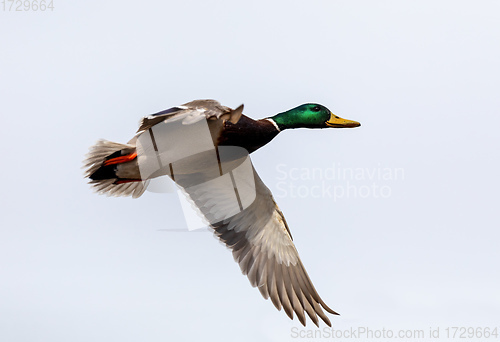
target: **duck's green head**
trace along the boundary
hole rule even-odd
[[[279,126],[280,130],[295,128],[327,128],[331,127],[336,128],[357,127],[361,125],[359,122],[343,119],[334,114],[327,108],[319,104],[309,103],[297,107],[282,113],[278,114],[270,118]]]

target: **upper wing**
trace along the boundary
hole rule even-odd
[[[283,214],[276,204],[269,189],[265,185],[253,168],[249,156],[246,156],[250,172],[237,172],[236,167],[228,167],[233,170],[224,174],[229,175],[233,185],[225,186],[219,181],[214,180],[202,182],[203,176],[197,175],[188,180],[176,180],[183,188],[194,204],[210,223],[216,236],[230,248],[243,273],[248,276],[252,286],[257,287],[265,299],[270,298],[279,311],[282,307],[292,320],[294,311],[301,323],[305,325],[305,311],[315,324],[318,325],[318,316],[331,327],[330,321],[321,308],[332,314],[337,314],[325,304],[315,289],[299,257]],[[220,170],[228,169],[223,160]],[[246,164],[240,160],[240,166]],[[255,192],[250,191],[253,185]]]
[[[221,105],[218,101],[212,100],[196,100],[188,103],[165,110],[142,118],[139,125],[138,133],[142,132],[161,122],[168,120],[170,121],[183,119],[183,123],[188,124],[196,122],[204,118],[209,119],[227,119],[234,123],[238,121],[241,116],[243,109],[243,104],[234,110],[228,107]]]

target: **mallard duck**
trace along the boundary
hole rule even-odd
[[[255,172],[248,155],[268,143],[282,131],[295,128],[339,128],[361,126],[358,122],[340,118],[322,105],[309,103],[260,120],[255,120],[242,114],[243,104],[235,109],[224,106],[214,100],[197,100],[142,118],[137,134],[126,144],[100,140],[90,150],[85,161],[86,175],[97,192],[108,195],[139,197],[145,190],[150,179],[165,175],[173,179],[208,222],[216,237],[231,249],[235,260],[253,287],[257,287],[265,299],[269,298],[279,311],[282,307],[291,320],[294,312],[304,327],[306,323],[305,312],[318,327],[318,316],[330,327],[331,322],[322,309],[332,314],[338,314],[327,306],[315,289],[300,259],[292,240],[292,235],[282,212],[277,205],[270,191]]]

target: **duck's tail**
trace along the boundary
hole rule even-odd
[[[91,147],[84,161],[85,177],[90,179],[89,183],[93,186],[96,192],[110,196],[131,196],[135,198],[140,197],[144,192],[147,185],[147,181],[143,181],[140,176],[140,171],[138,166],[136,149],[134,145],[117,143],[100,139],[96,144]]]

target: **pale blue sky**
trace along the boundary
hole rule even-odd
[[[360,129],[288,130],[252,157],[256,169],[274,194],[287,219],[299,253],[321,297],[342,316],[331,318],[336,329],[363,326],[396,330],[454,326],[492,327],[500,321],[500,296],[498,195],[500,79],[500,3],[496,1],[255,1],[245,4],[233,1],[106,1],[65,2],[54,0],[54,12],[0,12],[0,80],[3,166],[3,190],[0,220],[0,341],[148,341],[185,340],[222,341],[293,340],[291,328],[302,328],[298,321],[291,321],[251,287],[228,251],[209,233],[163,232],[183,225],[176,196],[148,193],[137,200],[94,195],[82,175],[81,164],[88,147],[100,138],[126,143],[135,132],[140,117],[198,98],[214,98],[233,108],[244,102],[246,115],[256,118],[268,116],[306,102],[320,102],[340,116],[362,122]],[[296,178],[295,174],[338,168],[361,172],[361,179]],[[370,179],[373,172],[402,169],[404,178]],[[334,188],[352,192],[337,199],[327,192]],[[376,196],[372,186],[383,188],[390,196]],[[291,186],[298,187],[303,195],[292,197]]]

